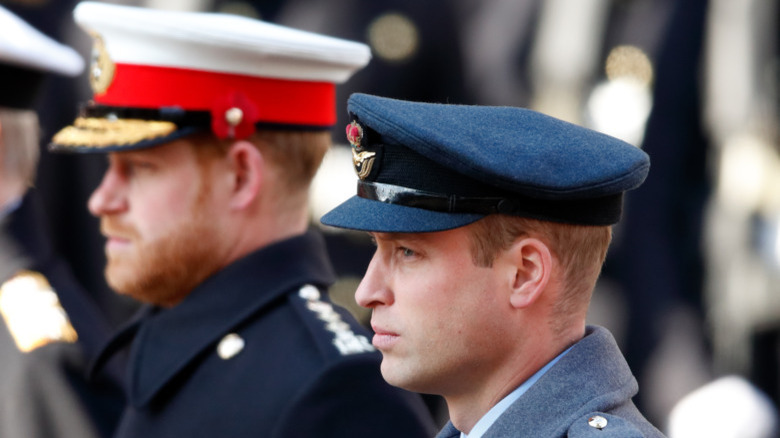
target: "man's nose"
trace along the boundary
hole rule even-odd
[[[393,295],[388,285],[385,265],[377,251],[374,255],[364,276],[357,289],[355,295],[356,302],[363,307],[372,309],[380,305],[390,305],[393,301]]]
[[[99,186],[92,193],[88,201],[88,208],[91,214],[97,217],[108,214],[124,211],[127,207],[127,199],[125,193],[125,185],[115,169],[111,166],[105,173]]]

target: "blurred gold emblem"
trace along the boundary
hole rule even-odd
[[[62,307],[57,295],[43,275],[37,272],[27,271],[21,271],[0,286],[0,313],[19,350],[23,352],[28,352],[47,344],[54,342],[63,342],[72,343],[77,341],[78,337],[69,320],[68,316]]]
[[[115,69],[115,65],[109,56],[102,38],[97,32],[89,32],[94,39],[93,49],[91,54],[90,77],[90,84],[95,94],[102,94],[106,92],[114,77]]]

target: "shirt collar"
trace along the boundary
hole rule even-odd
[[[8,216],[13,212],[19,208],[22,203],[22,198],[18,197],[13,199],[4,205],[0,206],[0,220],[2,220]]]

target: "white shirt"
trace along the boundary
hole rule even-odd
[[[504,412],[508,407],[518,399],[561,358],[572,348],[570,347],[557,356],[494,406],[484,415],[479,420],[474,426],[468,435],[462,432],[460,438],[480,438],[489,428]]]

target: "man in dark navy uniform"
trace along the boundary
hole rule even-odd
[[[110,342],[96,362],[96,373],[121,350],[129,351],[126,374],[127,405],[117,430],[117,437],[337,437],[354,436],[431,437],[434,425],[418,396],[385,384],[378,369],[381,358],[367,339],[365,330],[346,312],[329,302],[326,289],[334,279],[320,235],[308,230],[308,186],[330,144],[330,128],[335,119],[334,88],[369,61],[370,54],[365,45],[303,32],[232,15],[159,11],[88,2],[78,5],[73,16],[96,40],[90,74],[95,97],[72,126],[54,136],[51,147],[58,151],[107,153],[108,169],[89,201],[89,210],[100,219],[107,258],[106,277],[112,289],[150,304]]]
[[[449,105],[403,101],[357,93],[350,97],[348,106],[352,119],[347,131],[359,180],[357,194],[321,218],[323,224],[370,232],[378,247],[356,294],[357,303],[372,310],[373,345],[383,353],[382,374],[390,384],[414,391],[444,396],[451,420],[438,436],[442,438],[519,437],[658,437],[663,435],[643,417],[631,400],[639,388],[612,335],[604,327],[586,326],[587,307],[611,238],[611,225],[619,221],[624,192],[640,186],[649,171],[649,159],[643,151],[612,137],[522,108]]]
[[[53,250],[43,223],[44,219],[36,191],[30,188],[35,176],[39,154],[38,118],[33,108],[40,86],[50,72],[74,77],[83,70],[84,61],[74,50],[49,38],[4,8],[0,7],[0,77],[4,86],[0,101],[0,377],[0,437],[94,437],[109,436],[124,402],[118,385],[107,379],[91,382],[86,381],[87,360],[108,337],[110,330],[109,324],[88,293],[80,287],[66,264]]]

